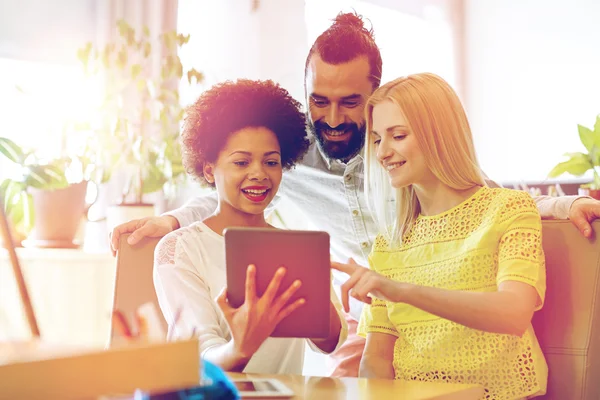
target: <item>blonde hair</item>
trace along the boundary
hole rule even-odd
[[[367,133],[365,152],[365,193],[380,231],[392,245],[399,245],[421,211],[419,202],[412,186],[396,189],[390,185],[388,174],[378,161],[371,136],[373,107],[382,102],[389,101],[399,106],[410,131],[416,138],[419,146],[425,157],[426,165],[441,182],[454,189],[461,190],[468,189],[476,185],[485,186],[485,179],[477,160],[470,127],[463,107],[457,95],[447,82],[437,75],[429,73],[422,73],[399,78],[387,83],[376,90],[368,100],[365,110]]]

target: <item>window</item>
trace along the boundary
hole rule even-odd
[[[69,146],[77,144],[71,141],[67,142],[63,130],[67,122],[85,118],[86,113],[90,112],[93,102],[100,99],[99,86],[83,79],[83,75],[79,66],[9,59],[3,58],[0,62],[0,103],[8,107],[3,114],[0,136],[7,137],[26,149],[36,150],[36,155],[42,158],[51,158],[57,156]],[[0,157],[0,167],[3,172],[0,176],[0,180],[15,172],[13,164]]]
[[[454,47],[450,18],[446,9],[441,6],[415,4],[414,7],[405,10],[401,7],[394,8],[378,5],[368,1],[336,1],[324,2],[317,0],[306,0],[306,20],[309,48],[319,35],[331,25],[331,21],[340,11],[349,12],[354,10],[365,18],[367,29],[372,24],[376,40],[382,55],[383,65],[382,84],[401,76],[413,73],[430,72],[440,75],[453,86],[456,82]]]

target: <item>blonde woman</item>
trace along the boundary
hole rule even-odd
[[[366,303],[358,329],[367,340],[360,368],[360,376],[411,380],[481,384],[486,388],[486,399],[520,399],[546,393],[547,366],[531,324],[533,313],[542,307],[545,291],[545,268],[541,240],[541,219],[535,204],[527,193],[506,189],[488,187],[478,164],[469,125],[463,108],[456,94],[444,80],[434,74],[418,74],[394,80],[375,91],[367,103],[366,116],[368,135],[365,153],[366,191],[381,230],[369,258],[371,270],[352,264],[333,264],[334,268],[352,275],[342,288],[343,304],[348,307],[348,294]]]

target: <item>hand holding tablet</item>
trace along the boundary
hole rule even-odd
[[[265,340],[271,335],[278,324],[306,302],[302,297],[292,302],[289,300],[301,286],[300,280],[296,280],[279,295],[277,295],[286,274],[285,268],[279,268],[269,283],[263,295],[259,297],[256,292],[256,266],[250,265],[246,271],[244,302],[239,307],[235,308],[227,302],[227,292],[225,288],[218,297],[217,302],[227,321],[231,332],[236,353],[249,358],[257,351]]]

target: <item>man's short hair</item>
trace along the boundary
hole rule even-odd
[[[372,83],[375,90],[380,85],[382,72],[382,59],[379,49],[374,40],[373,28],[366,30],[362,17],[356,13],[340,13],[334,20],[333,24],[319,36],[313,44],[306,59],[305,70],[305,79],[307,74],[308,68],[311,58],[314,54],[318,54],[324,62],[335,65],[348,62],[360,56],[367,56],[370,67],[369,79]]]

